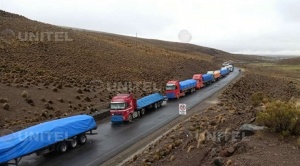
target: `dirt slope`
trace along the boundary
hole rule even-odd
[[[208,70],[220,69],[221,61],[215,58],[219,56],[225,56],[229,53],[221,51],[193,45],[129,37],[119,35],[82,30],[76,30],[51,25],[28,19],[22,16],[0,11],[0,106],[0,128],[9,128],[72,114],[93,112],[97,110],[106,108],[111,97],[120,92],[133,92],[137,98],[155,91],[163,92],[166,81],[172,79],[190,79],[194,73],[204,73]]]
[[[254,135],[250,134],[241,139],[236,136],[243,124],[248,124],[255,123],[256,119],[256,114],[264,108],[262,107],[253,105],[252,95],[256,93],[261,93],[273,100],[279,100],[286,101],[299,99],[300,95],[300,89],[292,82],[288,79],[269,76],[274,71],[267,69],[263,69],[259,74],[248,70],[244,72],[244,76],[226,89],[220,97],[219,103],[210,107],[204,111],[200,111],[202,108],[196,107],[192,109],[199,109],[199,111],[191,115],[191,117],[180,123],[163,135],[159,140],[148,145],[145,150],[139,154],[134,155],[124,165],[132,166],[145,165],[151,165],[158,166],[163,165],[174,166],[178,165],[201,166],[228,166],[232,165],[245,166],[286,165],[290,166],[299,165],[298,161],[300,148],[297,144],[297,137],[292,137],[284,139],[273,133],[268,130],[258,132]]]

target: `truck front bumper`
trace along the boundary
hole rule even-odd
[[[172,99],[176,98],[176,96],[174,92],[170,92],[166,94],[166,95],[168,99]]]
[[[119,115],[112,115],[111,118],[111,122],[114,123],[118,123],[123,122],[123,116]]]

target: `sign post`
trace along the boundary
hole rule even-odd
[[[179,114],[182,115],[186,115],[186,104],[179,104]]]

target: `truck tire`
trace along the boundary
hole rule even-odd
[[[60,142],[56,145],[56,151],[59,153],[65,153],[67,151],[68,147],[66,142],[64,141]]]
[[[77,136],[78,143],[82,145],[86,143],[87,142],[87,138],[85,134],[79,134],[81,135]]]
[[[158,103],[158,108],[160,108],[162,103],[161,102],[160,100]]]
[[[128,117],[128,122],[131,122],[133,118],[132,114],[129,114]]]
[[[141,117],[141,111],[139,109],[137,112],[137,117]]]
[[[158,108],[158,104],[156,103],[154,103],[154,109],[157,109]]]
[[[69,147],[73,149],[77,147],[78,143],[78,140],[75,138],[73,138],[72,141],[68,142]]]
[[[145,109],[141,109],[141,115],[142,117],[145,113]]]

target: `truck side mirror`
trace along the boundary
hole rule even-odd
[[[111,107],[111,103],[110,105],[109,103],[107,108],[110,109]]]

